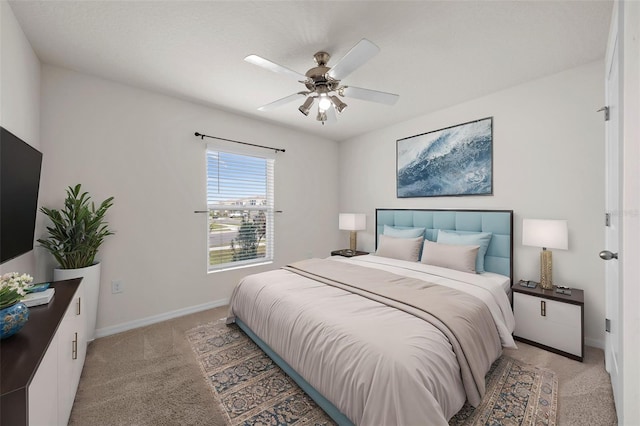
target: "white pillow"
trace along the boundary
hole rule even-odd
[[[480,246],[478,245],[456,245],[437,243],[425,240],[423,248],[421,262],[426,264],[458,270],[463,272],[476,273],[476,259]]]
[[[423,241],[423,237],[411,238],[398,238],[380,234],[376,254],[378,256],[417,262],[419,260],[419,256]]]
[[[481,273],[485,272],[484,265],[485,257],[490,241],[492,237],[492,233],[481,232],[477,233],[473,232],[467,233],[461,233],[445,230],[438,230],[437,242],[439,243],[459,245],[479,245],[480,247],[476,261],[476,266],[475,268],[477,273]]]
[[[424,236],[425,228],[421,227],[401,229],[393,227],[388,225],[384,225],[383,230],[383,234],[389,236],[393,237],[406,238],[414,238]]]

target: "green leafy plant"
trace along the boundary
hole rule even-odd
[[[106,212],[113,204],[114,197],[110,197],[103,201],[97,209],[86,191],[81,193],[81,185],[79,184],[74,187],[70,187],[66,190],[67,196],[62,210],[52,209],[41,207],[40,211],[48,216],[53,225],[46,227],[50,237],[36,240],[52,254],[62,269],[73,269],[86,267],[94,264],[95,257],[105,237],[115,234],[109,230],[105,217]]]

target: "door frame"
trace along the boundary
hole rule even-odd
[[[617,411],[619,425],[636,424],[640,421],[640,380],[640,319],[640,242],[640,125],[637,118],[640,114],[640,2],[615,0],[613,8],[617,15],[619,50],[619,65],[623,75],[620,81],[621,150],[622,162],[622,176],[620,193],[622,208],[620,217],[621,227],[624,231],[620,241],[621,321],[622,325],[621,334],[623,369],[624,373],[621,389],[622,409]]]
[[[623,412],[618,414],[620,424],[637,424],[640,420],[640,363],[638,356],[640,349],[640,173],[640,126],[637,119],[640,114],[640,2],[632,1],[617,1],[615,5],[618,9],[622,47],[620,51],[622,72],[622,146],[622,217],[624,233],[621,240],[622,268],[622,311],[623,333],[622,338],[624,370],[623,385]]]

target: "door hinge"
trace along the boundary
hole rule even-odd
[[[606,332],[610,332],[611,330],[611,323],[610,319],[605,319],[605,330]]]
[[[606,227],[610,227],[611,225],[611,214],[607,212],[606,214],[605,212],[605,225]]]
[[[604,111],[604,117],[605,121],[609,121],[610,117],[610,113],[609,108],[608,106],[604,106],[600,109],[596,111],[599,112]]]

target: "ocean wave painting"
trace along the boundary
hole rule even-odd
[[[397,198],[470,195],[492,195],[492,117],[479,120],[402,139],[397,141]]]

